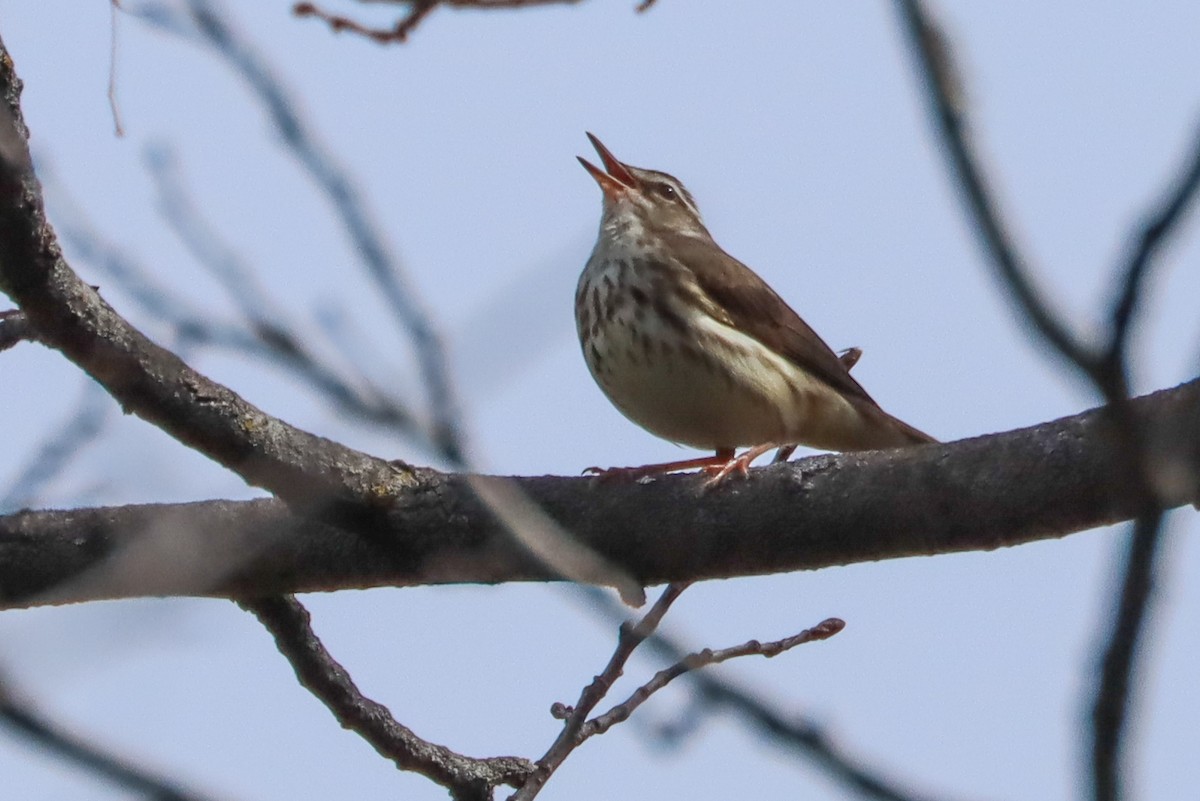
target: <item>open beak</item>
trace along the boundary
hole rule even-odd
[[[587,135],[600,157],[607,173],[581,157],[577,157],[579,161],[600,186],[607,198],[615,199],[628,190],[636,189],[639,184],[638,180],[623,163],[616,159],[598,138],[589,132]]]

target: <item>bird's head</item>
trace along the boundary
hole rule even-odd
[[[580,156],[579,161],[600,186],[604,196],[604,222],[636,221],[642,229],[661,230],[665,229],[686,235],[709,237],[708,233],[692,195],[678,179],[664,172],[634,167],[618,160],[598,138],[587,133],[604,166],[604,171]]]

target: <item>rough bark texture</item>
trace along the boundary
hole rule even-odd
[[[512,481],[562,530],[644,584],[781,572],[900,557],[997,548],[1064,535],[1135,517],[1141,501],[1116,453],[1104,411],[1095,410],[1034,427],[951,443],[882,452],[819,456],[759,470],[705,494],[697,476],[672,476],[645,483],[615,483],[586,478],[540,477],[486,480]],[[351,530],[301,519],[277,501],[228,501],[21,513],[0,518],[0,606],[14,606],[151,595],[243,596],[381,586],[545,580],[560,577],[535,560],[480,499],[467,476],[417,469],[410,484],[377,510],[380,524]],[[1169,506],[1198,501],[1200,490],[1200,384],[1199,380],[1133,401],[1134,412],[1148,432],[1158,491]]]

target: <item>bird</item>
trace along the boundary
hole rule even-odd
[[[774,448],[789,455],[797,444],[830,451],[860,451],[920,445],[938,440],[885,412],[849,372],[861,352],[854,348],[841,359],[759,275],[722,249],[707,229],[691,192],[673,175],[620,162],[596,136],[587,134],[604,168],[577,157],[603,192],[603,206],[597,241],[577,283],[574,315],[581,348],[591,375],[612,404],[631,421],[658,437],[697,449],[713,451],[713,455],[639,467],[589,468],[584,473],[638,477],[697,469],[708,475],[707,486],[715,485],[735,473],[746,475],[751,462]]]

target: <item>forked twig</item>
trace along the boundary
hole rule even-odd
[[[759,655],[770,658],[803,644],[832,637],[844,629],[845,622],[837,618],[829,618],[813,627],[786,638],[765,643],[753,639],[740,645],[716,650],[706,648],[700,651],[690,654],[666,669],[660,671],[648,682],[640,687],[625,701],[612,707],[609,711],[586,722],[579,734],[580,741],[592,736],[603,733],[615,725],[628,719],[633,712],[656,692],[666,687],[670,682],[686,673],[742,656]]]
[[[606,696],[623,673],[625,666],[635,650],[654,635],[666,613],[689,584],[677,583],[668,585],[653,606],[636,624],[622,623],[614,653],[605,667],[583,690],[574,707],[556,702],[551,708],[551,715],[564,721],[564,726],[544,756],[538,761],[534,771],[509,801],[527,801],[537,796],[550,777],[570,754],[588,738],[605,732],[613,726],[628,719],[640,705],[681,675],[740,656],[757,655],[771,657],[804,643],[830,637],[843,629],[845,624],[836,618],[827,619],[817,626],[785,639],[764,643],[754,640],[732,647],[718,650],[706,649],[690,654],[658,673],[635,691],[630,697],[597,717],[588,719],[593,710]]]
[[[670,607],[690,584],[681,582],[667,585],[658,599],[636,624],[622,623],[619,629],[618,641],[613,654],[604,669],[582,691],[575,705],[570,707],[557,703],[551,709],[552,715],[565,721],[564,727],[517,792],[511,797],[510,801],[527,801],[537,796],[548,779],[580,742],[579,735],[590,713],[605,696],[623,672],[626,664],[638,646],[655,631]]]
[[[871,765],[853,754],[839,738],[832,736],[824,726],[805,716],[779,709],[777,703],[770,702],[730,678],[718,676],[709,671],[693,671],[684,675],[694,689],[694,706],[701,712],[713,709],[730,711],[752,731],[757,731],[766,742],[789,751],[824,771],[850,791],[875,801],[934,801],[935,797],[903,786],[886,771]],[[689,652],[682,643],[660,628],[646,640],[645,647],[664,659],[676,662],[686,659]],[[587,607],[611,619],[622,619],[626,612],[607,594],[595,588],[575,588],[573,595],[587,599]],[[694,715],[691,723],[699,723],[700,715]],[[677,732],[677,737],[688,732]]]

